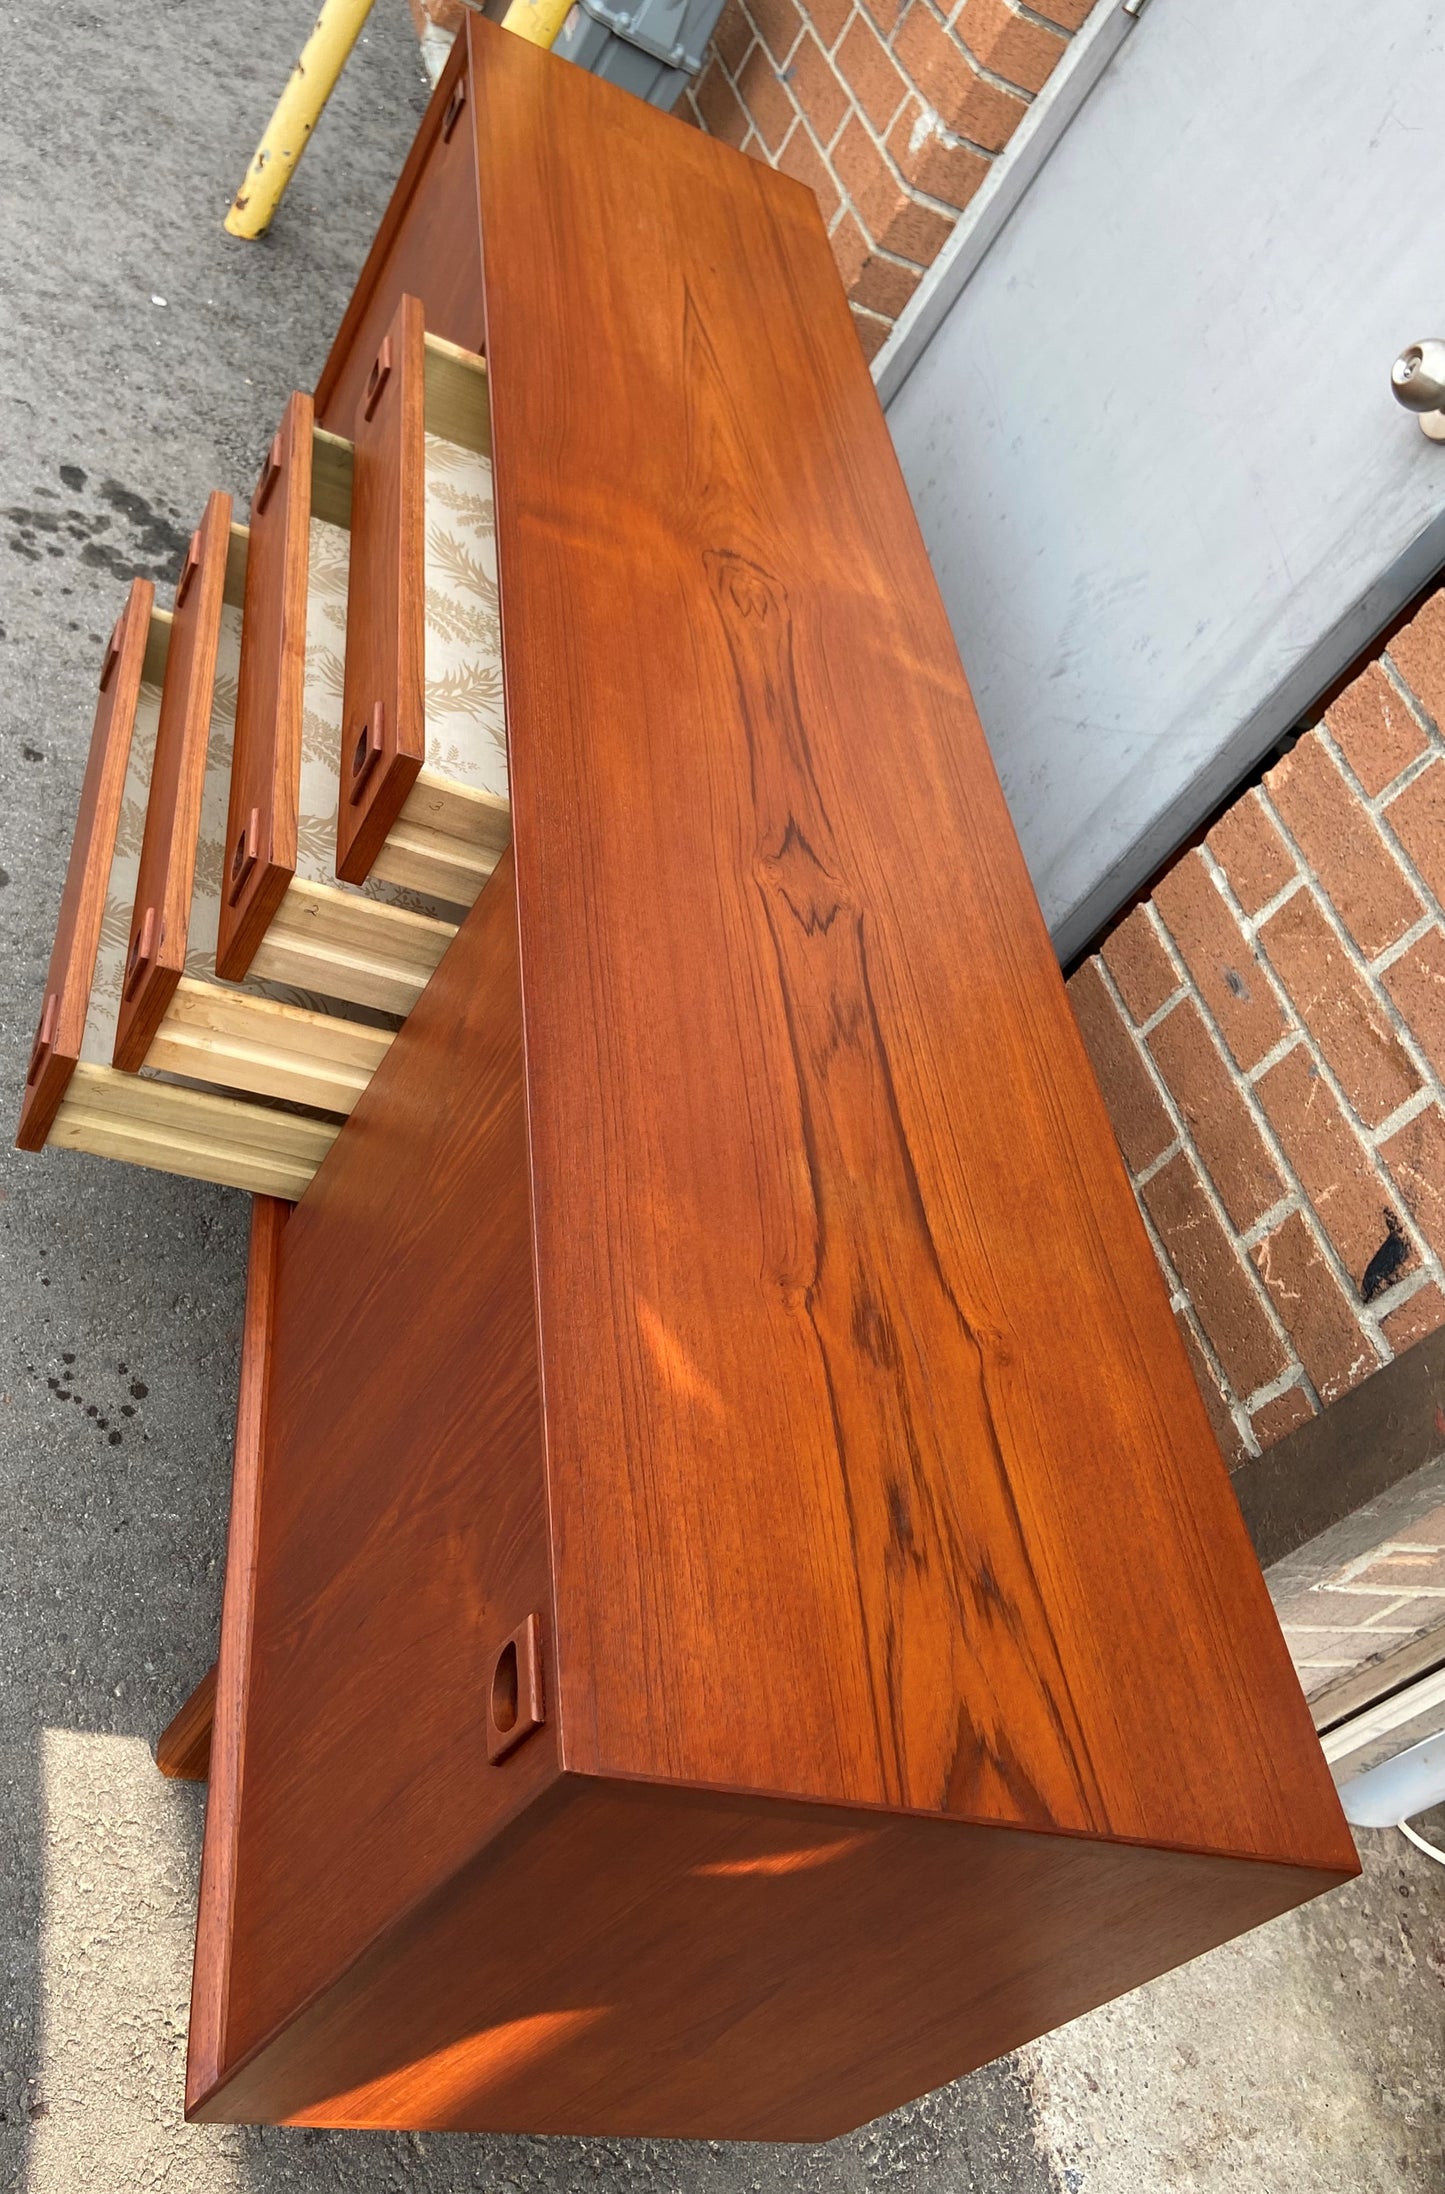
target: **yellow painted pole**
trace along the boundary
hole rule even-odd
[[[320,11],[290,79],[281,96],[224,223],[226,231],[239,238],[254,239],[265,233],[342,69],[370,13],[374,0],[322,0]],[[530,0],[513,0],[512,13]]]
[[[541,47],[551,48],[570,10],[572,0],[512,0],[503,21],[503,27]]]

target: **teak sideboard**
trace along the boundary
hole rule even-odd
[[[351,445],[352,570],[375,571],[346,681],[340,874],[361,878],[420,781],[413,629],[420,460],[386,458],[392,416],[418,447],[423,332],[488,392],[512,832],[296,1205],[257,1198],[191,2028],[188,2107],[196,2119],[818,2140],[860,2123],[1352,1875],[1357,1862],[1092,1080],[810,192],[470,14],[308,410],[275,453]],[[280,905],[289,874],[238,736],[235,866]]]

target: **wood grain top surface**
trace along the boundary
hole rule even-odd
[[[472,18],[472,46],[564,1765],[590,1773],[661,1777],[1349,1866],[1348,1840],[1088,1068],[811,195],[790,180]]]

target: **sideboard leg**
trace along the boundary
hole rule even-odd
[[[203,1781],[208,1777],[216,1692],[217,1670],[213,1663],[160,1736],[156,1746],[156,1761],[161,1773],[172,1779]]]

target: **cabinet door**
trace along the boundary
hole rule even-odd
[[[475,151],[465,39],[459,39],[430,104],[316,388],[317,423],[325,429],[349,437],[376,353],[404,292],[420,299],[430,331],[478,354],[485,348]]]
[[[1439,568],[1445,549],[1442,453],[1390,398],[1390,364],[1406,343],[1441,331],[1441,249],[1434,220],[1419,218],[1419,159],[1445,117],[1445,39],[1439,7],[1415,0],[1360,11],[1345,0],[1174,0],[1147,12],[889,402],[888,420],[1027,859],[1061,957],[1071,957],[1114,915]]]
[[[226,980],[241,981],[295,871],[303,714],[313,425],[312,398],[299,392],[289,400],[252,499],[234,745],[217,948],[217,971]]]
[[[116,1066],[135,1072],[142,1063],[184,968],[230,534],[231,497],[217,491],[210,496],[202,522],[190,543],[177,590],[165,672],[155,756],[113,1058]]]
[[[89,753],[38,1028],[28,1067],[17,1137],[19,1148],[41,1149],[79,1058],[94,972],[154,600],[151,581],[136,578],[110,638],[104,658]]]
[[[422,304],[405,295],[377,349],[355,418],[345,681],[338,809],[337,874],[347,882],[363,882],[425,759],[423,524],[425,503],[424,447],[425,333]]]

